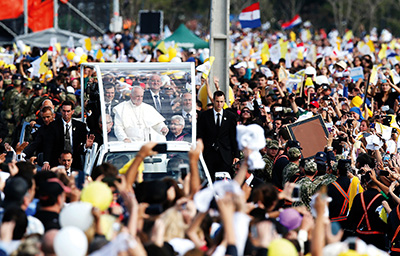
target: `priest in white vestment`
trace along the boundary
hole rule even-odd
[[[131,100],[123,102],[115,106],[113,110],[115,114],[114,123],[114,131],[116,136],[119,141],[129,142],[138,141],[166,141],[165,135],[168,133],[168,129],[164,122],[165,118],[152,106],[143,102],[143,89],[139,86],[133,86],[131,93]]]

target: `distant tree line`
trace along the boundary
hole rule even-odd
[[[400,36],[400,0],[259,0],[260,4],[262,23],[271,22],[271,29],[279,29],[281,23],[289,20],[298,13],[304,21],[308,20],[312,23],[315,30],[322,28],[329,30],[336,27],[342,36],[346,29],[352,29],[355,35],[367,34],[374,27],[380,29],[387,28],[395,35]],[[193,27],[200,25],[202,31],[207,32],[209,28],[211,0],[120,0],[120,12],[125,20],[130,20],[135,24],[138,20],[139,10],[162,10],[164,14],[164,24],[169,26],[172,31],[182,23],[192,21]],[[112,16],[112,0],[69,0],[76,6],[104,29],[108,28],[109,20]],[[77,32],[92,34],[96,32],[65,8],[60,6],[60,27]],[[238,15],[243,8],[257,1],[253,0],[230,0],[230,13],[233,17]],[[193,20],[198,21],[193,24]]]

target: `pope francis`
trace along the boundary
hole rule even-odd
[[[138,141],[166,141],[165,135],[168,133],[168,129],[164,122],[165,118],[154,108],[148,104],[143,103],[143,98],[144,90],[139,86],[134,86],[131,91],[131,100],[123,102],[114,107],[115,118],[114,123],[115,123],[114,130],[116,136],[119,141],[129,142]]]

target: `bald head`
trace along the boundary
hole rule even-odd
[[[191,93],[187,92],[188,93],[184,93],[182,99],[182,105],[185,112],[190,113],[192,108],[192,97]]]
[[[54,110],[54,106],[51,100],[49,99],[47,99],[42,102],[42,107],[47,106],[51,106]]]
[[[158,93],[160,90],[162,84],[160,75],[155,74],[150,77],[149,84],[150,90],[154,93],[158,94]]]

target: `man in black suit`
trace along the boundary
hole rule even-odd
[[[108,84],[104,86],[104,90],[105,108],[106,114],[109,114],[114,120],[114,113],[112,110],[119,102],[119,101],[115,99],[115,89],[114,85],[110,84]]]
[[[192,132],[192,122],[193,118],[196,118],[196,112],[193,112],[192,109],[192,94],[188,92],[182,95],[182,99],[181,103],[182,107],[182,116],[184,117],[185,121],[185,130],[190,133]]]
[[[148,84],[150,89],[145,91],[143,97],[143,102],[144,102],[154,107],[167,121],[168,122],[173,113],[169,96],[161,92],[161,84],[162,86],[161,77],[155,74],[150,77]]]
[[[74,168],[79,170],[83,169],[82,157],[86,148],[90,148],[93,144],[94,139],[94,135],[87,136],[87,132],[86,125],[79,121],[73,120],[72,116],[74,112],[73,103],[69,101],[64,101],[60,106],[62,118],[52,122],[49,128],[48,140],[44,148],[44,163],[42,169],[49,170],[51,165],[53,167],[58,165],[58,158],[61,154],[62,151],[67,150],[71,151],[74,160],[72,166]]]
[[[223,109],[225,102],[225,94],[221,91],[215,91],[213,98],[213,108],[204,112],[199,116],[198,123],[198,138],[202,139],[204,143],[204,159],[213,181],[215,178],[215,172],[219,172],[223,171],[228,172],[232,175],[232,165],[238,161],[239,153],[236,138],[236,118],[233,113]]]
[[[44,106],[41,110],[40,114],[43,121],[43,125],[37,130],[35,139],[24,149],[24,153],[26,154],[27,159],[34,155],[35,151],[37,155],[43,152],[44,146],[47,142],[47,140],[49,133],[49,129],[50,125],[54,120],[55,116],[53,108],[50,106]]]

